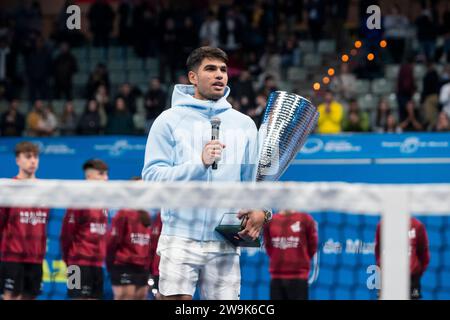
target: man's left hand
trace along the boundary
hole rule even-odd
[[[253,211],[249,211],[241,210],[237,215],[239,219],[244,219],[243,223],[244,229],[237,234],[243,238],[250,238],[255,241],[259,236],[265,221],[265,215],[264,211],[260,210]]]

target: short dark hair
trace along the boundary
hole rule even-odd
[[[217,59],[221,60],[226,63],[228,62],[228,56],[224,51],[219,48],[211,47],[207,46],[203,46],[196,49],[192,51],[188,58],[187,57],[186,66],[188,71],[192,71],[198,68],[199,66],[205,58],[213,59]]]
[[[91,169],[97,170],[101,172],[107,172],[108,170],[108,165],[103,161],[99,159],[90,159],[83,164],[83,171],[85,171]]]
[[[30,152],[36,155],[36,156],[39,155],[39,147],[35,144],[31,142],[27,141],[24,141],[17,144],[16,143],[15,149],[15,153],[16,157],[20,155],[19,154],[23,153],[27,153]]]

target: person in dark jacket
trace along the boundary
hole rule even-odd
[[[61,97],[68,100],[71,100],[73,96],[72,91],[72,79],[74,75],[78,70],[77,61],[75,57],[70,51],[69,45],[66,43],[62,43],[61,46],[59,55],[55,59],[53,63],[54,76],[55,84],[55,98],[60,99]]]
[[[78,130],[77,130],[80,135],[96,135],[100,134],[101,130],[101,126],[100,115],[97,102],[94,100],[89,100],[84,112],[79,121],[78,126]]]
[[[105,130],[105,134],[116,135],[129,135],[134,134],[135,130],[133,119],[132,115],[128,112],[126,104],[124,99],[120,97],[115,100],[115,109],[113,113],[108,116],[108,120],[107,125]]]

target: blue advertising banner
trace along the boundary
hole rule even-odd
[[[450,183],[450,134],[345,134],[321,136],[313,134],[282,177],[283,181],[336,181],[374,183]],[[319,230],[319,251],[313,262],[310,277],[310,299],[376,299],[377,295],[375,273],[374,242],[376,226],[380,217],[338,212],[313,212],[313,217],[317,221]],[[139,176],[143,165],[146,137],[115,136],[111,137],[79,137],[33,138],[28,139],[38,144],[41,149],[38,177],[44,179],[83,179],[82,165],[88,158],[100,158],[106,161],[110,168],[110,179],[128,180],[133,176]],[[429,237],[431,256],[430,266],[422,278],[423,299],[450,299],[450,217],[417,217],[425,224]],[[63,209],[53,210],[49,228],[48,254],[44,266],[44,285],[42,299],[66,299],[65,266],[60,257],[59,238]],[[269,299],[270,278],[268,271],[268,259],[263,249],[245,249],[241,258],[242,282],[241,299]],[[14,145],[24,138],[2,138],[0,142],[0,178],[13,177],[17,172],[14,156]],[[106,298],[112,298],[110,283],[105,281]]]

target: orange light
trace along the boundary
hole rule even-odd
[[[362,43],[362,42],[358,40],[359,41],[355,41],[355,45],[354,43],[355,48],[359,49],[360,47],[361,49]]]
[[[354,49],[353,48],[350,52],[352,56],[356,56],[358,52],[358,50]]]
[[[344,63],[349,61],[349,56],[346,54],[342,55],[342,58],[341,58]]]
[[[329,76],[333,76],[335,73],[335,72],[334,68],[329,68],[327,73],[328,73]]]
[[[315,84],[314,82],[313,89],[316,91],[320,90],[320,83],[316,82]]]
[[[374,60],[375,56],[373,53],[369,53],[367,56],[367,59],[370,61]]]
[[[380,43],[380,47],[382,48],[386,48],[387,46],[387,41],[385,40],[381,40]]]
[[[324,78],[323,76],[322,82],[326,85],[330,83],[330,78],[325,76]]]

